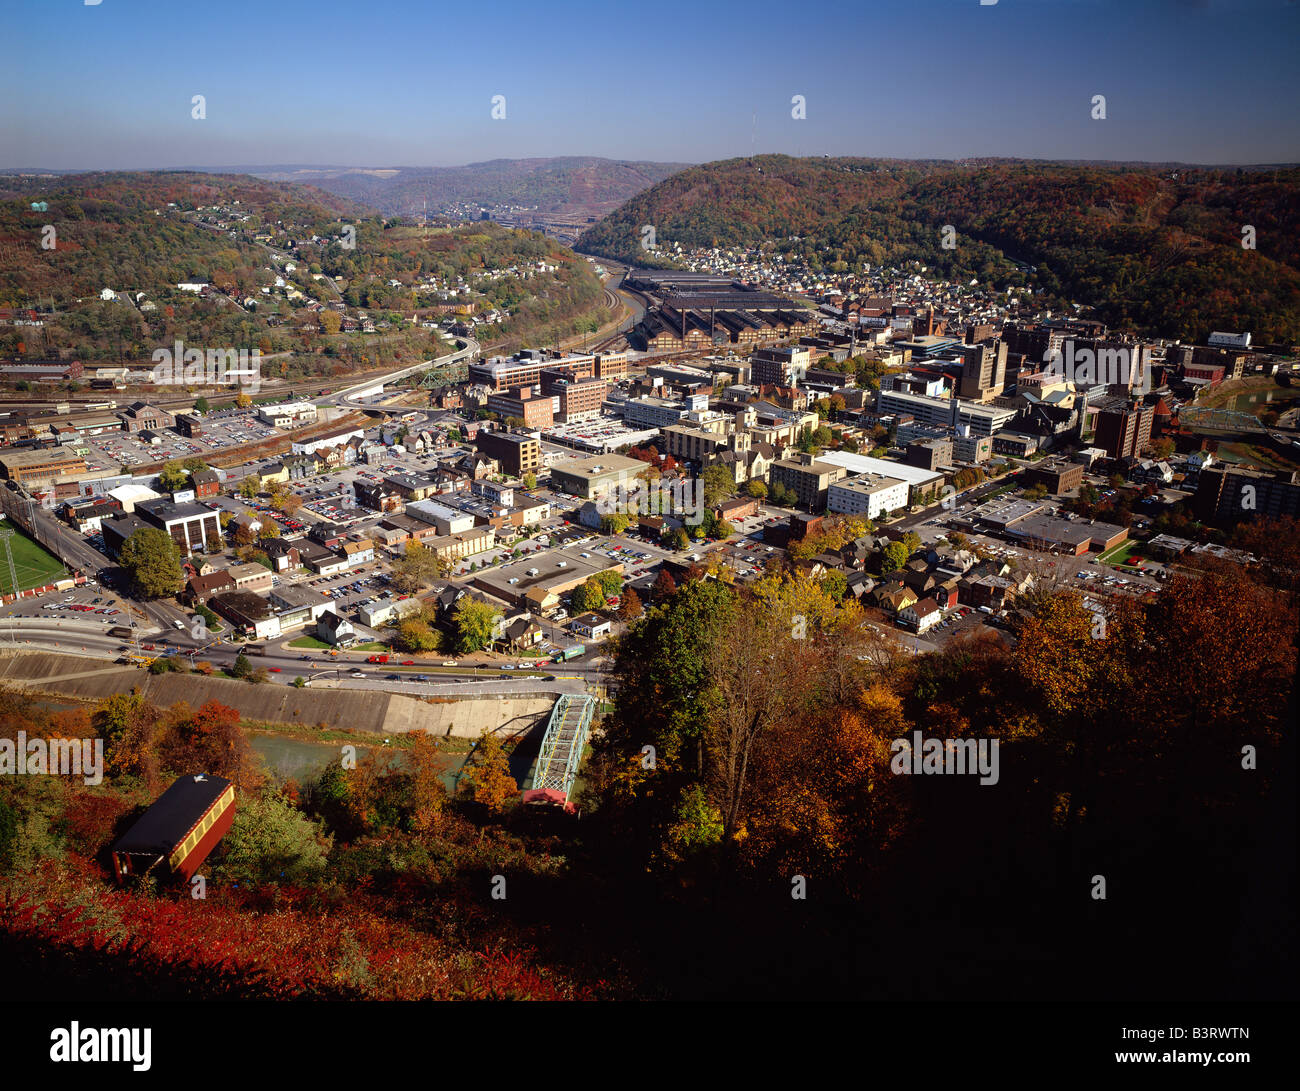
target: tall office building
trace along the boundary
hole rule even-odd
[[[990,401],[1002,393],[1004,387],[1008,349],[1005,342],[997,340],[983,342],[979,344],[958,346],[953,351],[962,359],[962,369],[958,394],[963,398],[976,401]]]
[[[1139,401],[1120,397],[1103,399],[1097,403],[1098,412],[1094,440],[1094,445],[1106,451],[1109,458],[1116,459],[1139,457],[1144,447],[1149,443],[1155,414],[1154,408]]]

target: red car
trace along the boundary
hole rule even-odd
[[[415,662],[411,660],[405,660],[400,663],[400,665],[405,666],[414,666]]]
[[[268,671],[272,673],[280,673],[282,669],[278,667],[268,667]]]

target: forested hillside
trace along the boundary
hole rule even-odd
[[[762,245],[804,257],[813,267],[841,272],[918,262],[933,275],[965,280],[974,277],[1000,288],[1028,286],[1049,303],[1091,305],[1106,322],[1162,335],[1203,337],[1214,329],[1250,329],[1258,340],[1300,340],[1300,169],[1257,170],[1069,165],[1032,162],[965,164],[764,156],[713,163],[687,169],[634,198],[581,237],[579,250],[653,265],[656,259],[639,248],[641,225],[653,224],[660,246],[746,247]],[[943,225],[955,227],[957,246],[949,251],[940,246]],[[1254,227],[1255,250],[1243,248],[1243,227]]]
[[[602,305],[601,289],[587,262],[539,234],[480,223],[416,229],[319,190],[236,175],[156,172],[78,175],[52,179],[0,178],[0,306],[37,309],[43,326],[0,327],[0,354],[45,357],[63,354],[89,361],[140,361],[174,340],[296,354],[281,364],[286,377],[327,373],[426,357],[440,347],[435,335],[410,323],[415,313],[452,300],[502,312],[483,339],[544,339],[571,333]],[[211,285],[201,294],[179,288],[182,282]],[[373,330],[352,329],[352,320],[372,322]]]

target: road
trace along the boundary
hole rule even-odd
[[[353,403],[350,397],[358,391],[384,385],[431,368],[441,366],[477,355],[480,351],[480,344],[472,338],[465,338],[466,346],[442,357],[424,361],[383,374],[368,377],[330,395],[315,399],[319,404],[335,404],[344,407],[375,411],[376,407],[361,403]],[[409,407],[400,411],[409,411]]]
[[[291,684],[300,675],[311,684],[403,692],[417,696],[467,696],[487,694],[509,695],[542,692],[585,692],[589,686],[605,685],[608,661],[601,655],[563,664],[539,661],[533,669],[546,677],[520,677],[518,673],[489,665],[442,668],[436,662],[416,660],[417,666],[401,669],[397,655],[390,664],[368,664],[368,652],[341,652],[335,657],[322,650],[298,650],[265,643],[266,654],[248,657],[253,666],[266,669],[272,682]],[[108,636],[108,628],[130,623],[123,617],[92,618],[74,615],[50,616],[13,616],[0,618],[0,647],[26,651],[47,650],[116,661],[124,645],[144,656],[164,655],[170,649],[194,663],[207,662],[218,668],[232,667],[245,641],[210,637],[195,639],[188,630],[169,629],[156,633],[140,628],[134,641]],[[423,673],[431,677],[428,683],[409,682],[403,677]],[[363,672],[361,677],[349,676],[354,668]]]

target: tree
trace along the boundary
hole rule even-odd
[[[189,483],[189,476],[178,460],[172,460],[165,463],[159,474],[159,484],[165,492],[175,492],[185,489]]]
[[[498,735],[485,734],[475,749],[475,764],[462,774],[459,787],[471,799],[487,807],[490,811],[499,812],[519,793],[518,785],[510,772],[507,756]]]
[[[689,548],[690,538],[685,528],[679,526],[670,530],[666,528],[664,543],[668,548],[679,551]]]
[[[524,474],[522,481],[523,488],[528,491],[536,489],[537,485],[537,479],[535,473],[529,472]]]
[[[432,738],[424,732],[415,732],[408,754],[410,765],[410,795],[411,825],[416,833],[424,834],[435,831],[440,824],[446,800],[446,792],[441,779],[441,765],[437,748]]]
[[[601,533],[611,536],[616,536],[625,532],[630,524],[630,518],[626,514],[618,513],[602,515],[600,522]]]
[[[847,578],[844,573],[832,569],[824,573],[819,581],[823,590],[837,603],[842,600],[847,591]]]
[[[99,702],[90,720],[98,736],[104,740],[108,772],[117,775],[134,775],[149,780],[156,771],[157,760],[154,751],[154,741],[159,721],[158,710],[140,694],[116,693]]]
[[[249,408],[252,404],[252,399],[250,395],[241,391],[235,398],[235,404],[238,408],[243,409]]]
[[[613,570],[606,570],[595,574],[592,578],[599,586],[606,598],[612,597],[619,594],[623,586],[623,578],[621,574]]]
[[[171,536],[161,529],[145,527],[135,531],[123,546],[119,559],[137,592],[145,598],[157,598],[176,594],[184,584],[178,549]]]
[[[260,484],[258,478],[254,475],[249,475],[240,480],[238,492],[245,499],[253,499],[259,494]]]
[[[768,488],[765,482],[756,478],[748,482],[745,488],[747,495],[753,498],[761,500],[768,496]]]
[[[407,651],[417,653],[440,650],[442,635],[422,618],[412,618],[400,622],[398,629],[400,645]]]
[[[194,402],[194,412],[201,415],[207,414],[210,410],[210,406],[206,397],[201,396]]]
[[[236,678],[247,678],[252,674],[253,668],[251,663],[247,656],[241,653],[237,657],[231,669],[232,676]]]
[[[284,796],[247,794],[241,797],[230,829],[223,839],[224,855],[216,870],[223,881],[247,885],[280,882],[299,884],[311,881],[324,872],[329,841],[318,825],[298,810]]]
[[[320,323],[322,331],[329,336],[337,335],[340,331],[342,318],[338,312],[331,310],[325,310],[320,313]]]
[[[405,554],[392,565],[392,576],[394,585],[401,593],[414,594],[445,574],[447,565],[445,561],[433,551],[426,548],[422,543],[412,541],[407,543]]]
[[[892,541],[883,549],[881,569],[883,573],[888,573],[902,569],[906,564],[910,556],[910,552],[904,543],[897,541]]]
[[[656,603],[662,602],[672,596],[677,590],[675,581],[667,569],[661,569],[652,587],[652,597]]]
[[[579,612],[583,613],[602,609],[605,604],[605,596],[599,584],[593,579],[589,579],[572,591],[572,607],[575,613]]]
[[[623,591],[618,611],[618,618],[625,622],[631,622],[641,617],[645,611],[640,597],[634,588],[628,587]]]
[[[183,461],[182,465],[188,473],[192,474],[204,471],[209,468],[207,464],[201,457],[196,456],[192,456]]]
[[[733,473],[726,465],[716,464],[706,468],[701,476],[704,507],[708,510],[714,510],[725,500],[735,493],[735,482]]]
[[[456,633],[456,651],[460,654],[467,654],[481,650],[491,643],[496,625],[501,616],[494,607],[470,596],[464,596],[457,605],[453,617]]]
[[[210,699],[194,711],[182,702],[171,707],[158,748],[159,758],[163,768],[179,772],[207,772],[233,780],[240,789],[254,787],[261,782],[257,757],[240,725],[240,713],[234,708]]]
[[[771,485],[769,492],[770,499],[775,505],[783,507],[792,507],[797,505],[797,494],[782,482],[776,482]]]

